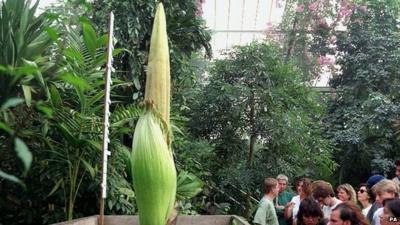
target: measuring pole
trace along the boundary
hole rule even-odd
[[[113,36],[114,16],[112,11],[109,16],[108,42],[107,45],[107,59],[105,77],[105,89],[104,108],[103,131],[103,138],[102,153],[103,151],[102,162],[101,196],[100,203],[100,211],[99,224],[102,225],[104,224],[104,206],[106,197],[107,185],[107,166],[108,156],[112,153],[108,149],[108,143],[110,142],[109,137],[109,116],[110,114],[109,107],[111,103],[110,96],[110,88],[112,81],[111,82],[112,63],[113,57],[112,59],[113,45]]]

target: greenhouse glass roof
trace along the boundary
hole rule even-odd
[[[272,32],[272,27],[277,25],[280,23],[283,13],[285,2],[281,0],[206,0],[203,4],[203,17],[206,21],[207,25],[213,32],[212,45],[215,57],[219,56],[221,50],[228,49],[235,45],[242,45],[250,42],[254,40],[258,40],[265,39],[266,35]]]

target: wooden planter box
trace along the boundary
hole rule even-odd
[[[233,215],[201,215],[199,216],[178,216],[176,225],[251,225],[245,220],[237,216]],[[137,216],[104,216],[104,225],[139,225],[138,218]],[[54,225],[98,225],[98,216],[91,216],[70,221],[53,224]]]

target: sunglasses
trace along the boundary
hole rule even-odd
[[[358,190],[358,192],[362,193],[367,192],[367,191],[363,189],[359,189],[361,190]]]

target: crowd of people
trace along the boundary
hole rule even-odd
[[[295,194],[288,189],[289,180],[287,176],[281,174],[274,178],[269,177],[264,179],[263,186],[264,196],[260,201],[252,223],[262,225],[400,225],[400,159],[395,161],[396,169],[396,176],[392,179],[388,179],[381,175],[373,175],[364,183],[359,184],[356,191],[351,184],[340,184],[335,190],[330,183],[322,180],[313,181],[309,178],[305,177],[298,178],[295,182]]]

